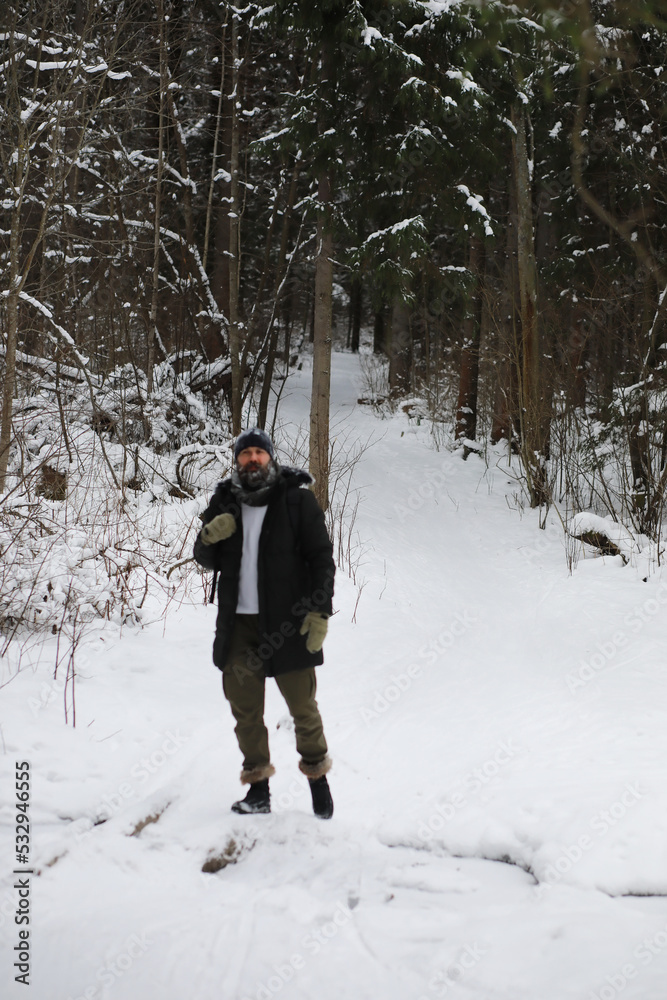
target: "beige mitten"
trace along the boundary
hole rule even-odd
[[[309,612],[306,616],[300,629],[300,635],[307,635],[306,642],[306,648],[309,653],[315,653],[321,650],[327,633],[328,625],[328,616],[315,612]]]
[[[229,538],[236,531],[236,522],[233,515],[229,513],[222,513],[203,526],[201,530],[201,540],[206,545],[210,545]]]

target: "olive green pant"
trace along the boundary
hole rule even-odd
[[[270,767],[268,733],[264,723],[265,685],[266,678],[257,655],[260,640],[258,615],[240,614],[236,616],[229,655],[223,671],[223,689],[236,722],[235,731],[239,746],[244,758],[243,767],[248,776],[245,780],[253,780],[251,776],[254,772],[262,773]],[[294,721],[297,750],[305,764],[316,764],[327,756],[327,747],[320,713],[315,699],[316,691],[315,669],[311,667],[292,671],[275,676],[275,680]]]

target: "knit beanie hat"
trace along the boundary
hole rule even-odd
[[[274,447],[270,437],[264,430],[254,427],[244,431],[239,435],[234,448],[234,459],[236,460],[241,451],[249,447],[257,447],[263,449],[270,455],[271,459],[275,459]]]

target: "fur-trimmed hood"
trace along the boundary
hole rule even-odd
[[[314,483],[315,481],[314,477],[306,470],[288,466],[279,466],[279,476],[289,480],[290,479],[295,479],[298,486],[306,485],[308,486]]]

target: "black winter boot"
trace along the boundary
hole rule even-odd
[[[331,818],[334,810],[333,802],[326,775],[320,777],[309,781],[311,791],[313,806],[313,810],[316,816],[325,819]]]
[[[235,813],[244,814],[267,814],[271,812],[270,801],[269,781],[268,778],[250,784],[248,792],[245,799],[234,802],[231,808]]]

